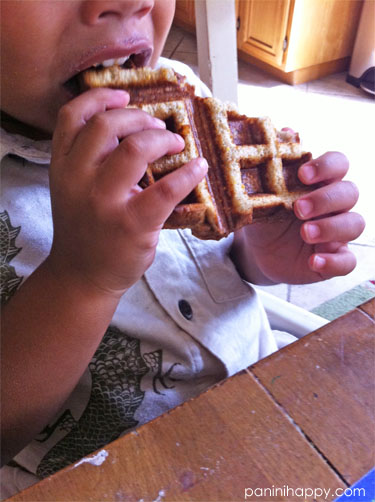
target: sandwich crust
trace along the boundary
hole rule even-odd
[[[181,135],[185,141],[185,149],[179,154],[166,156],[149,165],[139,185],[145,189],[163,176],[177,169],[187,162],[199,156],[205,157],[209,166],[207,174],[187,198],[178,205],[167,220],[163,228],[190,228],[195,236],[202,239],[219,239],[244,226],[260,220],[284,218],[292,214],[293,203],[303,194],[313,189],[300,182],[297,175],[298,168],[312,158],[311,153],[302,150],[298,134],[283,131],[278,132],[267,117],[248,117],[239,113],[233,104],[225,104],[214,98],[201,98],[194,95],[194,88],[185,82],[185,78],[170,69],[153,70],[149,68],[133,69],[129,70],[114,66],[100,71],[89,70],[83,74],[83,88],[106,87],[126,89],[130,95],[130,106],[137,107],[158,118],[165,121],[167,128]]]

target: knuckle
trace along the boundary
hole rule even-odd
[[[170,204],[177,204],[175,192],[173,189],[172,185],[164,180],[162,180],[162,181],[158,183],[158,189],[161,199]]]
[[[188,196],[193,189],[197,186],[200,180],[193,174],[193,173],[190,172],[186,173],[183,179],[183,183],[180,185],[184,187],[184,191],[183,196],[184,197]]]
[[[70,103],[72,102],[68,102],[68,103],[61,107],[58,113],[58,122],[62,122],[64,123],[72,121],[74,114],[74,106]]]
[[[336,198],[337,200],[336,191],[334,190],[327,190],[329,189],[325,190],[324,191],[322,195],[322,207],[323,205],[325,211],[330,211],[331,208],[336,205]]]
[[[133,233],[134,229],[139,228],[139,211],[137,210],[137,206],[133,199],[129,199],[124,208],[122,219],[122,229],[127,233]]]
[[[153,114],[152,116],[150,112],[146,112],[145,110],[136,109],[133,109],[133,113],[138,115],[140,119],[147,123],[152,123],[154,120]]]
[[[343,237],[344,237],[343,233],[346,233],[347,227],[344,227],[340,218],[332,218],[331,223],[331,225],[327,228],[325,228],[325,232],[328,238],[332,240],[332,236]]]
[[[145,154],[145,149],[142,143],[139,139],[140,138],[133,136],[135,135],[131,135],[124,139],[121,143],[121,148],[125,150],[130,156],[135,157],[143,157]]]
[[[190,186],[190,190],[194,188],[204,177],[207,173],[208,166],[206,160],[198,158],[194,159],[186,164],[181,168],[180,172],[183,177],[184,186],[185,186],[187,190]]]
[[[148,234],[148,232],[145,227],[145,223],[142,218],[142,211],[139,210],[138,203],[133,199],[129,200],[124,209],[121,219],[121,230],[122,234],[133,241],[139,241],[140,236]],[[147,248],[148,239],[146,237],[144,240],[143,249]],[[150,250],[153,245],[150,244]]]
[[[99,131],[101,134],[106,135],[111,130],[111,126],[109,121],[105,113],[101,112],[94,115],[88,122],[88,126],[93,129]]]

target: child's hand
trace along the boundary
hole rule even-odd
[[[233,255],[240,269],[249,280],[252,274],[261,282],[310,283],[350,273],[355,267],[357,260],[346,244],[358,237],[364,229],[365,225],[363,218],[358,214],[350,211],[358,200],[358,191],[354,183],[342,180],[348,170],[348,161],[343,154],[336,152],[329,152],[314,160],[308,162],[300,167],[298,175],[301,181],[307,185],[319,183],[324,185],[295,201],[294,211],[297,219],[283,223],[260,223],[247,226],[244,230],[244,234],[236,236]],[[257,266],[249,265],[248,260],[254,260]]]
[[[206,162],[198,158],[143,190],[137,185],[146,170],[147,165],[166,154],[174,154],[183,150],[184,144],[182,138],[165,129],[165,124],[140,110],[125,108],[130,98],[126,92],[106,89],[96,89],[83,94],[70,102],[61,109],[53,140],[53,152],[51,165],[50,182],[54,230],[54,237],[51,254],[48,259],[58,273],[68,273],[83,279],[84,283],[115,295],[120,295],[140,278],[153,261],[160,229],[174,208],[198,183],[206,173]]]
[[[350,211],[357,201],[359,196],[357,187],[351,181],[342,181],[349,168],[348,160],[343,154],[336,152],[328,152],[317,159],[309,162],[302,166],[299,171],[299,178],[307,185],[315,183],[323,183],[322,187],[299,199],[295,203],[294,210],[297,217],[304,222],[301,227],[300,234],[304,242],[310,246],[312,252],[308,263],[311,270],[321,278],[325,279],[335,276],[349,274],[355,267],[356,263],[355,256],[348,249],[347,244],[358,237],[364,231],[365,223],[361,215]]]

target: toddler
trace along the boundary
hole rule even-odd
[[[301,166],[298,177],[307,185],[320,182],[322,187],[296,201],[294,220],[282,223],[253,224],[218,242],[197,240],[189,230],[160,230],[172,210],[193,189],[206,173],[207,163],[199,157],[143,191],[138,185],[148,164],[164,155],[183,151],[184,139],[166,129],[164,123],[139,110],[126,108],[130,97],[123,90],[95,89],[79,95],[76,84],[79,73],[91,66],[130,57],[137,66],[168,65],[185,74],[201,95],[207,95],[207,89],[185,65],[159,58],[174,15],[174,0],[98,0],[30,1],[2,0],[1,5],[1,86],[2,92],[1,193],[2,405],[2,493],[4,498],[73,462],[278,349],[258,296],[249,284],[309,283],[348,273],[355,267],[355,258],[346,245],[364,230],[363,218],[350,210],[358,198],[356,186],[343,180],[349,165],[342,153],[330,152]]]

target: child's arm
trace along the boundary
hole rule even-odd
[[[349,211],[358,200],[358,190],[353,183],[342,180],[348,169],[348,162],[345,156],[336,152],[330,152],[301,166],[299,170],[299,178],[307,185],[321,182],[323,186],[300,198],[295,204],[294,211],[297,218],[283,223],[260,223],[247,226],[236,233],[232,251],[232,257],[242,276],[249,281],[258,284],[270,284],[283,282],[293,284],[311,283],[350,273],[356,265],[355,257],[346,244],[361,234],[365,225],[363,218],[359,214]]]
[[[183,141],[141,110],[124,109],[128,101],[128,94],[107,89],[99,89],[83,94],[62,108],[54,136],[50,180],[54,233],[52,248],[49,257],[29,278],[2,310],[2,462],[8,461],[43,429],[68,397],[86,368],[109,324],[121,296],[137,281],[152,262],[160,230],[172,210],[196,185],[206,173],[206,163],[196,159],[143,191],[137,185],[149,163],[168,153],[176,153],[184,149]]]

